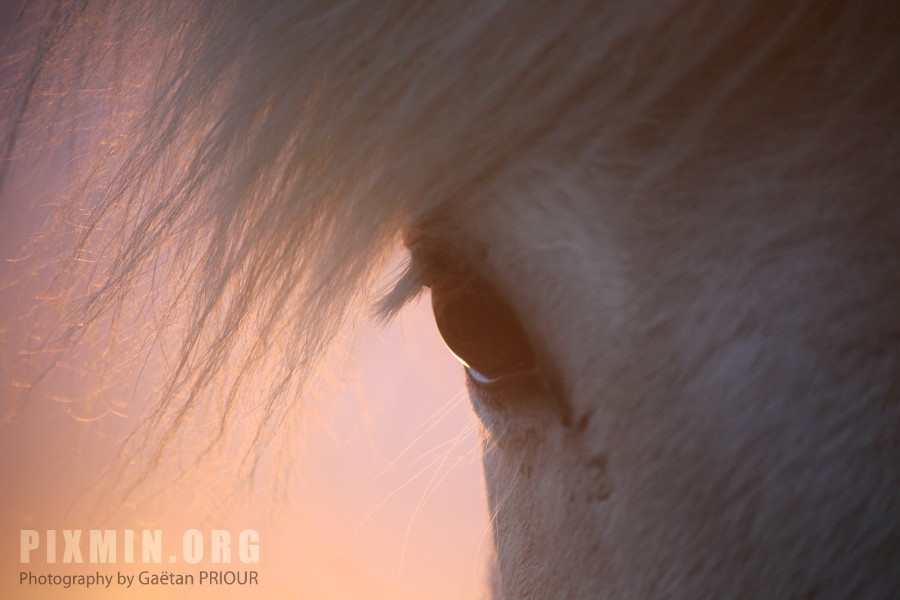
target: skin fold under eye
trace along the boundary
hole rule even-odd
[[[535,358],[527,335],[511,307],[506,303],[493,287],[480,277],[472,276],[458,281],[445,281],[432,285],[432,303],[437,326],[447,346],[466,367],[469,375],[477,384],[492,385],[517,375],[531,372],[535,366]]]

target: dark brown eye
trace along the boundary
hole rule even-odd
[[[447,346],[466,367],[472,379],[481,384],[492,384],[508,376],[531,371],[534,367],[534,356],[527,336],[518,319],[511,308],[489,284],[481,278],[475,277],[464,281],[446,282],[432,286],[432,303],[437,326]]]

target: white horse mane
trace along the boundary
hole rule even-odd
[[[631,175],[634,196],[664,179],[677,179],[683,165],[741,154],[732,140],[755,139],[754,123],[781,110],[790,115],[801,102],[808,120],[780,133],[758,132],[776,141],[768,165],[787,172],[819,152],[865,165],[873,156],[854,156],[867,135],[896,144],[895,133],[882,131],[883,116],[896,114],[899,55],[897,6],[872,2],[677,1],[543,2],[304,2],[265,0],[253,2],[73,0],[23,3],[5,47],[4,176],[9,188],[18,168],[50,138],[61,144],[74,139],[79,152],[56,226],[77,239],[56,286],[67,304],[61,336],[68,347],[84,339],[84,331],[163,280],[171,282],[152,310],[157,321],[147,341],[175,331],[182,340],[149,425],[157,460],[191,413],[213,407],[223,424],[208,442],[213,449],[227,436],[236,406],[263,382],[253,443],[266,440],[291,411],[306,378],[347,315],[371,302],[372,283],[400,241],[437,207],[490,186],[497,174],[526,159],[537,145],[555,145],[561,152],[616,147],[609,168]],[[421,274],[410,270],[380,304],[386,316],[421,290]],[[848,115],[858,115],[857,137],[838,138]]]

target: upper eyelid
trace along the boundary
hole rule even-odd
[[[425,285],[429,285],[447,271],[467,272],[473,269],[481,270],[484,254],[477,240],[472,238],[471,232],[465,221],[450,203],[444,203],[417,219],[415,223],[405,229],[402,242],[410,252],[414,264],[419,268]]]
[[[379,320],[387,321],[394,317],[404,306],[422,293],[426,287],[420,271],[412,259],[387,293],[382,296],[376,303],[375,313]]]
[[[379,319],[386,321],[393,317],[409,302],[436,283],[453,277],[452,272],[457,275],[467,270],[460,262],[454,267],[450,266],[454,262],[447,258],[448,252],[445,245],[435,237],[424,234],[418,227],[415,233],[404,236],[404,244],[409,252],[409,260],[403,272],[390,289],[376,304],[376,314]]]
[[[446,261],[441,259],[442,252],[438,249],[438,245],[432,241],[423,238],[419,238],[412,244],[407,246],[410,253],[410,268],[416,270],[418,279],[424,287],[431,287],[437,279],[439,272]]]
[[[468,279],[479,277],[492,281],[491,273],[486,259],[487,253],[484,247],[456,228],[437,218],[427,220],[406,236],[404,242],[411,255],[411,265],[416,268],[422,285],[430,287],[450,281],[464,284]]]

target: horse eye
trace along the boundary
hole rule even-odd
[[[529,372],[534,368],[535,362],[531,346],[525,331],[511,308],[489,284],[480,278],[450,284],[445,283],[432,286],[432,302],[435,319],[440,334],[451,351],[465,366],[470,377],[479,384],[490,385],[513,375]]]

